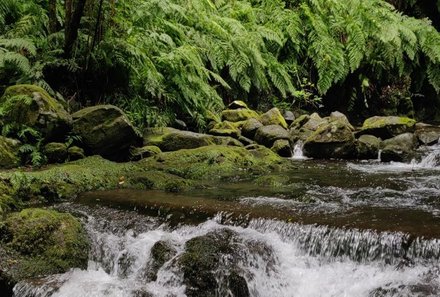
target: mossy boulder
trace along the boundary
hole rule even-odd
[[[187,149],[178,151],[162,153],[147,159],[140,161],[140,164],[146,168],[163,171],[187,179],[210,180],[215,180],[243,175],[249,178],[253,174],[262,174],[275,169],[282,163],[282,159],[269,149],[263,147],[259,147],[249,150],[241,147],[213,145],[192,149]]]
[[[185,149],[192,149],[212,145],[220,145],[243,146],[241,142],[233,138],[224,136],[217,136],[200,133],[197,133],[189,131],[183,131],[168,127],[166,128],[158,128],[146,129],[144,132],[144,145],[154,145],[159,147],[163,152]]]
[[[20,145],[20,142],[16,140],[0,136],[0,168],[11,168],[19,166],[20,160],[17,153],[18,153],[18,149]]]
[[[362,135],[358,140],[357,138],[356,147],[357,157],[360,159],[375,159],[378,157],[378,153],[381,143],[381,139],[378,138],[372,135]]]
[[[307,156],[315,158],[353,158],[355,151],[355,138],[350,127],[343,121],[336,120],[326,124],[321,124],[306,140],[304,144],[304,151]]]
[[[329,122],[338,121],[342,122],[353,131],[355,130],[355,129],[350,122],[347,117],[347,116],[342,113],[338,111],[334,111],[329,115],[328,120]]]
[[[295,118],[295,114],[292,111],[285,110],[282,114],[288,126],[289,124],[289,126],[294,122]]]
[[[250,295],[246,280],[243,276],[243,273],[239,267],[240,256],[240,252],[243,248],[237,234],[227,229],[214,231],[202,236],[196,237],[188,241],[185,245],[185,250],[178,260],[183,272],[184,283],[186,286],[186,295],[190,297],[212,297],[217,296],[221,286],[216,277],[216,271],[227,268],[229,274],[227,277],[228,287],[230,294],[227,296],[242,297],[246,297]],[[224,256],[229,259],[227,267],[221,267],[224,265],[221,260]]]
[[[406,117],[388,116],[375,116],[365,120],[361,128],[360,133],[373,135],[380,138],[385,139],[391,138],[404,133],[411,133],[415,131],[415,127],[416,121],[412,119]]]
[[[89,244],[87,235],[80,222],[71,215],[50,210],[32,208],[34,209],[26,209],[18,213],[13,213],[0,223],[0,252],[4,258],[0,262],[0,277],[7,280],[11,283],[15,283],[23,279],[65,272],[73,267],[84,268],[87,266]]]
[[[222,120],[225,121],[236,122],[245,121],[251,118],[258,118],[259,116],[257,112],[253,110],[244,108],[240,108],[242,109],[230,109],[222,111]]]
[[[261,115],[260,120],[261,123],[266,126],[269,125],[278,125],[286,129],[288,128],[288,125],[278,108],[277,109],[276,107],[271,109],[265,113]]]
[[[276,140],[283,139],[288,140],[289,138],[289,134],[287,130],[282,127],[278,125],[270,125],[266,126],[262,126],[257,130],[254,138],[256,142],[270,148],[272,147]]]
[[[46,156],[49,163],[62,163],[66,161],[68,157],[68,149],[65,143],[52,142],[45,145],[43,151]]]
[[[18,129],[23,126],[31,127],[39,131],[44,139],[48,141],[55,140],[64,140],[65,135],[71,130],[72,124],[72,118],[64,108],[62,104],[52,97],[42,88],[34,85],[16,85],[7,88],[4,94],[0,99],[0,105],[4,110],[3,116],[0,117],[0,122],[13,125]]]
[[[383,141],[381,146],[382,150],[381,156],[381,160],[385,162],[394,161],[407,161],[411,160],[414,156],[414,151],[416,147],[416,138],[414,134],[410,133],[405,133]]]
[[[75,134],[81,137],[83,147],[87,154],[100,155],[111,160],[119,161],[128,159],[130,146],[139,146],[142,142],[141,137],[122,110],[112,105],[99,105],[80,110],[72,115],[73,119],[73,130]]]
[[[242,127],[242,132],[243,136],[253,139],[257,130],[264,125],[258,120],[254,118],[248,119],[250,120],[245,121]]]
[[[151,252],[151,260],[148,266],[147,271],[147,277],[149,281],[156,281],[157,277],[157,273],[160,268],[167,262],[177,255],[177,251],[169,242],[161,240],[155,243],[151,249],[150,254]]]
[[[280,139],[276,140],[271,148],[272,151],[283,157],[291,157],[292,155],[292,151],[289,140],[283,139]]]
[[[74,161],[79,160],[85,158],[85,153],[83,149],[77,146],[71,146],[73,147],[69,147],[67,151],[68,151],[68,158],[70,161]]]
[[[320,126],[325,125],[329,123],[329,118],[321,118],[316,112],[311,115],[302,115],[295,120],[290,126],[289,135],[290,133],[290,139],[293,144],[299,141],[305,142]]]
[[[158,154],[162,152],[160,148],[156,146],[146,146],[139,148],[135,148],[131,151],[131,155],[130,159],[133,161],[138,161],[142,159],[150,157]]]
[[[237,139],[241,134],[241,129],[240,131],[241,126],[245,123],[244,121],[238,122],[234,122],[225,121],[215,124],[213,128],[209,130],[209,134],[215,135],[218,136],[227,136],[232,137]]]

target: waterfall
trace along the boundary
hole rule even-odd
[[[305,155],[304,157],[303,148],[304,144],[303,141],[299,140],[295,143],[295,144],[293,148],[292,157],[293,160],[304,160],[308,158]]]
[[[224,225],[222,214],[197,226],[180,226],[173,229],[163,225],[152,224],[141,231],[115,229],[115,225],[102,224],[102,218],[88,217],[87,229],[92,241],[89,266],[86,270],[75,269],[61,275],[56,275],[36,281],[23,281],[14,287],[15,297],[27,297],[128,296],[173,296],[180,297],[187,296],[183,273],[179,260],[185,252],[185,245],[193,239],[224,230],[231,234],[233,248],[219,260],[218,267],[213,272],[217,283],[216,296],[223,297],[240,296],[232,294],[227,280],[231,273],[229,268],[235,265],[248,286],[248,296],[262,297],[267,296],[289,297],[294,296],[308,297],[319,296],[351,296],[362,297],[374,296],[378,292],[395,292],[390,295],[384,294],[379,296],[438,296],[440,292],[438,265],[440,253],[440,241],[411,238],[404,233],[382,232],[364,230],[333,228],[325,226],[306,225],[263,219],[251,220],[247,226]],[[159,267],[156,279],[149,277],[152,264],[152,247],[159,241],[167,242],[176,253]],[[417,295],[417,287],[429,288],[433,295]]]
[[[378,152],[377,161],[380,162],[381,162],[382,149],[379,149]]]

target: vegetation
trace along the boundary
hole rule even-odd
[[[316,107],[322,103],[329,109],[338,108],[347,111],[362,111],[366,114],[381,113],[412,113],[414,108],[413,102],[421,96],[436,96],[440,90],[440,35],[427,19],[418,19],[404,15],[384,0],[327,0],[323,1],[309,0],[272,1],[250,0],[229,1],[225,0],[149,0],[101,1],[79,0],[24,1],[4,0],[0,5],[0,90],[17,83],[33,83],[41,86],[54,95],[58,93],[64,96],[73,110],[80,105],[102,102],[113,103],[125,108],[138,125],[152,126],[169,124],[174,118],[179,118],[203,128],[207,112],[218,110],[224,103],[239,98],[245,99],[253,106],[268,103],[293,108]],[[389,1],[404,11],[415,1],[398,2]]]

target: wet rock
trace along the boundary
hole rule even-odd
[[[0,168],[11,168],[19,166],[20,160],[17,153],[20,146],[20,142],[17,140],[0,136]]]
[[[282,127],[278,125],[270,125],[266,126],[263,126],[258,129],[256,133],[254,138],[256,142],[270,148],[272,147],[276,140],[283,139],[288,140],[289,138],[289,134],[287,130]]]
[[[293,112],[289,111],[284,111],[283,114],[283,116],[287,124],[288,125],[290,126],[293,122],[295,120],[295,116]]]
[[[53,143],[49,143],[44,146],[44,152],[46,156],[49,163],[62,163],[66,161],[68,157],[68,152],[66,144],[62,143],[52,142]]]
[[[248,109],[248,107],[246,103],[242,101],[238,100],[236,100],[232,102],[228,105],[228,109],[234,110],[235,109]]]
[[[144,145],[149,146],[153,145],[159,147],[163,152],[171,151],[175,151],[183,149],[192,149],[212,145],[219,145],[242,146],[244,145],[234,138],[223,136],[217,136],[187,131],[183,131],[172,128],[154,128],[144,130]]]
[[[290,132],[290,139],[292,143],[296,143],[298,141],[304,142],[322,125],[328,124],[328,119],[322,118],[316,113],[311,114],[313,115],[303,115],[299,117],[291,124],[289,134]]]
[[[301,128],[308,130],[315,131],[322,125],[328,124],[328,120],[324,118],[322,118],[316,113],[312,113],[306,123],[303,124]]]
[[[131,150],[131,155],[130,160],[134,161],[138,161],[142,159],[150,157],[158,154],[162,152],[160,148],[156,146],[146,146],[139,148],[135,148]]]
[[[243,145],[248,146],[246,145],[256,144],[256,142],[251,139],[248,138],[243,136],[239,136],[238,139],[242,144],[243,142]]]
[[[311,134],[306,140],[304,144],[304,151],[307,156],[315,158],[353,158],[355,154],[355,139],[351,129],[344,121],[338,119],[326,124],[320,124],[316,131]]]
[[[242,134],[246,137],[253,139],[257,130],[264,125],[261,122],[254,118],[252,118],[244,122],[244,123],[242,127]]]
[[[300,128],[306,123],[310,120],[310,116],[306,114],[302,115],[301,115],[298,117],[291,123],[290,128],[293,129],[298,129]]]
[[[218,283],[216,272],[220,270],[224,264],[222,259],[229,258],[227,269],[232,272],[227,277],[227,281],[233,296],[239,297],[245,297],[249,296],[249,290],[245,279],[239,273],[238,263],[240,259],[239,252],[243,249],[238,238],[236,233],[228,229],[224,229],[208,233],[203,236],[193,238],[186,243],[185,247],[185,251],[178,260],[184,274],[184,282],[186,286],[186,294],[190,297],[212,297],[216,296],[223,284]]]
[[[406,117],[388,116],[377,116],[366,119],[364,122],[359,133],[362,134],[368,134],[373,135],[380,138],[385,139],[391,138],[401,134],[415,131],[415,127],[416,121],[412,119]]]
[[[68,158],[70,161],[74,161],[79,160],[85,158],[85,153],[83,149],[77,146],[73,146],[68,148]]]
[[[225,121],[236,122],[245,121],[251,118],[257,118],[259,117],[258,113],[250,109],[246,109],[240,108],[242,109],[238,109],[226,110],[222,111],[222,120]]]
[[[329,122],[338,121],[342,122],[347,126],[353,131],[355,130],[353,126],[351,124],[346,116],[342,113],[338,111],[335,111],[331,113],[329,117]]]
[[[271,148],[274,152],[283,157],[291,157],[292,155],[292,151],[289,140],[283,139],[278,139],[280,140],[276,140]]]
[[[52,210],[37,209],[26,209],[18,213],[11,214],[3,221],[4,227],[4,232],[8,234],[0,239],[0,250],[3,250],[2,256],[5,256],[0,263],[1,278],[6,278],[15,283],[26,278],[30,278],[64,272],[74,267],[85,268],[87,264],[88,256],[88,239],[85,231],[78,220],[69,214],[58,213]]]
[[[378,156],[378,152],[381,144],[381,140],[378,138],[372,135],[362,135],[357,141],[356,143],[356,147],[357,155],[359,159],[376,159]]]
[[[80,136],[85,149],[88,154],[100,155],[111,160],[120,161],[128,159],[130,147],[140,145],[142,141],[140,136],[123,111],[116,107],[111,105],[98,105],[80,110],[72,115],[73,119],[73,130],[76,135]]]
[[[151,250],[151,257],[152,261],[149,264],[147,276],[149,281],[156,281],[157,277],[157,273],[160,268],[167,262],[177,255],[177,251],[170,243],[163,241],[157,241],[153,246]]]
[[[416,126],[416,130],[415,134],[419,142],[424,145],[432,145],[438,143],[440,138],[440,128],[439,126],[429,125],[430,124],[417,123]]]
[[[72,124],[72,118],[64,108],[62,104],[52,97],[43,89],[34,85],[16,85],[7,88],[4,94],[0,99],[0,105],[4,110],[0,119],[3,123],[12,125],[19,129],[24,126],[31,127],[41,133],[42,137],[47,141],[59,140],[63,140],[64,136],[71,130]]]
[[[381,160],[385,162],[394,161],[409,161],[414,155],[414,151],[416,147],[416,137],[411,133],[405,133],[383,141],[382,143],[382,147]]]
[[[260,120],[260,121],[264,126],[273,125],[278,125],[286,129],[288,128],[288,126],[284,118],[278,108],[277,109],[276,107],[271,109],[265,113],[261,115]]]

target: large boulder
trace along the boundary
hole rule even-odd
[[[252,118],[244,122],[243,126],[241,131],[244,136],[249,138],[253,139],[257,130],[264,125],[261,122],[254,118]]]
[[[75,267],[84,268],[87,266],[89,244],[87,235],[80,222],[71,215],[57,212],[52,210],[38,209],[26,209],[18,213],[10,214],[6,219],[0,222],[0,254],[3,258],[0,262],[0,280],[12,285],[21,280],[34,277],[66,272],[68,270]]]
[[[406,117],[388,116],[375,116],[365,120],[360,130],[360,134],[369,134],[383,139],[387,139],[405,133],[411,133],[415,131],[415,127],[416,121],[412,119]]]
[[[414,155],[414,151],[416,147],[416,137],[411,133],[405,133],[383,141],[381,146],[382,148],[381,156],[381,160],[385,162],[394,161],[409,161]]]
[[[272,151],[283,157],[291,157],[292,155],[292,148],[291,148],[289,140],[283,139],[279,139],[277,140],[276,140],[271,148]]]
[[[66,161],[68,157],[68,150],[67,145],[63,143],[52,142],[47,144],[44,147],[44,152],[46,156],[49,163],[62,163]]]
[[[159,147],[163,151],[176,151],[182,149],[192,149],[212,145],[220,145],[243,146],[241,142],[233,138],[224,136],[218,136],[179,130],[172,128],[164,127],[166,128],[158,128],[146,129],[144,132],[144,145],[153,145]]]
[[[343,121],[338,119],[327,124],[323,124],[318,127],[316,131],[311,134],[306,140],[304,144],[304,151],[307,156],[315,158],[353,158],[355,151],[355,138],[349,125]]]
[[[0,137],[0,168],[11,168],[19,166],[20,160],[17,154],[20,143],[19,141],[1,136]]]
[[[258,113],[253,110],[244,108],[239,108],[241,109],[230,109],[222,111],[222,120],[226,121],[235,122],[245,121],[251,118],[257,118],[259,117]]]
[[[265,113],[261,115],[260,120],[261,123],[266,126],[269,125],[278,125],[286,129],[288,128],[286,121],[281,113],[277,107],[271,109]]]
[[[7,88],[4,94],[0,99],[0,107],[4,110],[3,114],[0,118],[0,122],[4,124],[10,124],[14,129],[19,130],[24,126],[31,127],[40,132],[42,137],[47,141],[56,140],[64,140],[65,135],[71,130],[72,124],[72,118],[64,108],[62,104],[52,97],[42,88],[34,85],[17,85]]]
[[[162,152],[160,148],[156,146],[143,146],[145,147],[137,148],[136,148],[131,151],[131,155],[130,160],[133,161],[138,161],[142,159],[150,157],[158,154]]]
[[[305,142],[321,125],[325,125],[329,122],[328,118],[321,118],[316,112],[311,115],[302,115],[293,122],[290,127],[290,139],[293,144],[299,141]]]
[[[255,135],[255,136],[254,140],[258,143],[270,148],[272,147],[276,140],[283,139],[288,140],[289,138],[289,134],[287,130],[282,127],[278,125],[269,125],[267,126],[263,126],[258,129]]]
[[[415,134],[419,142],[424,145],[432,145],[438,143],[440,138],[440,127],[438,126],[420,123],[416,123],[416,130]]]
[[[240,127],[244,124],[243,120],[242,122],[236,122],[222,121],[224,122],[216,123],[209,131],[209,133],[213,135],[220,136],[227,136],[235,138],[237,138],[241,136],[241,132]]]
[[[243,297],[251,296],[247,283],[246,277],[252,278],[252,275],[240,268],[244,265],[266,265],[258,268],[266,270],[270,273],[274,261],[271,249],[265,244],[256,240],[248,241],[242,238],[234,231],[227,229],[220,229],[191,239],[186,242],[184,251],[178,259],[178,264],[183,272],[183,280],[186,287],[186,295],[190,297],[209,297],[220,296]],[[265,261],[260,263],[257,259],[261,257]]]
[[[80,137],[84,148],[88,154],[100,155],[111,160],[121,161],[127,159],[129,155],[129,149],[133,146],[139,146],[143,140],[122,110],[112,105],[99,105],[85,108],[73,114],[73,132]]]
[[[377,159],[380,146],[381,146],[381,140],[378,138],[372,135],[363,135],[357,140],[356,145],[357,157],[360,159]]]

